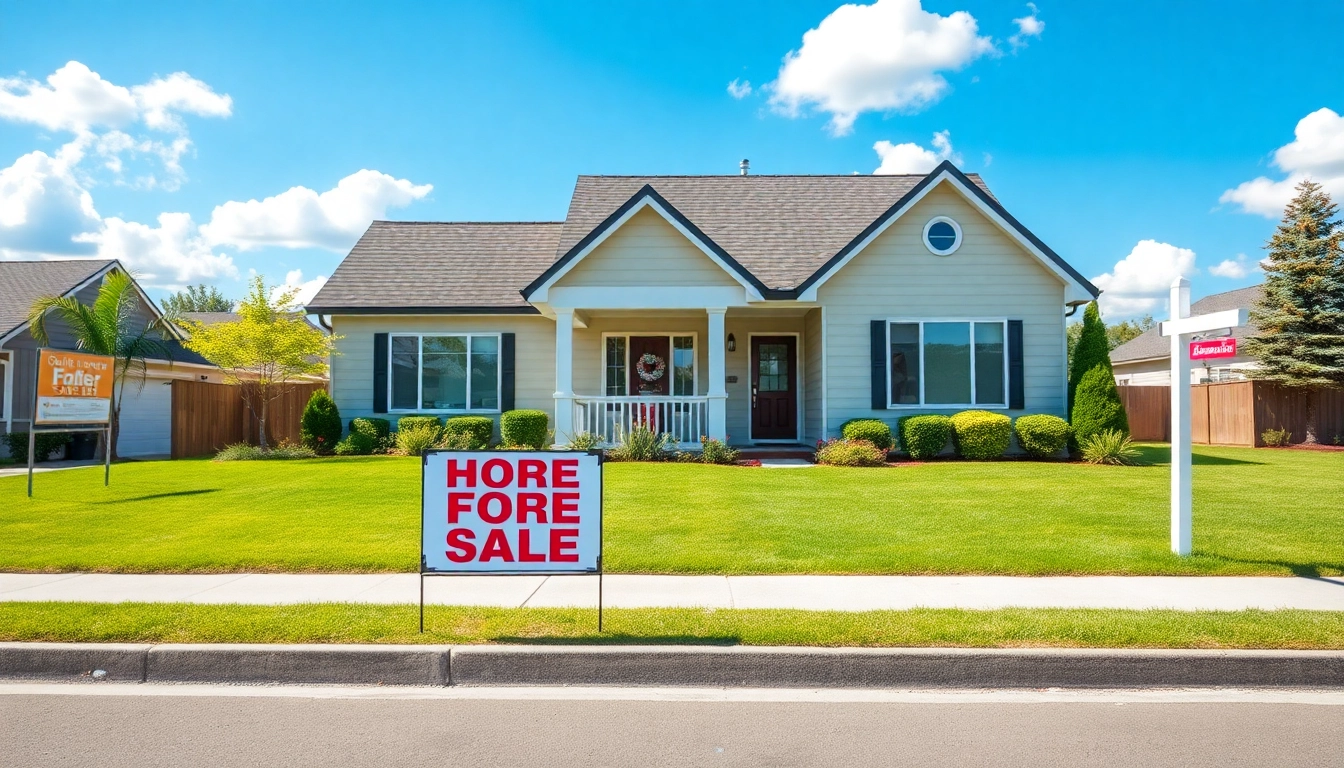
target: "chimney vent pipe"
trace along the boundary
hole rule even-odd
[[[739,165],[740,171],[740,175],[745,176],[749,175],[750,163],[748,159],[742,159]]]

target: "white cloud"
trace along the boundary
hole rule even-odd
[[[185,113],[206,117],[230,117],[232,109],[232,99],[228,94],[216,94],[209,85],[182,72],[175,72],[164,78],[156,78],[148,83],[131,89],[140,108],[143,121],[151,129],[180,132],[185,130],[178,113]]]
[[[157,227],[113,217],[104,219],[102,230],[77,237],[81,241],[96,244],[98,258],[118,258],[131,269],[147,284],[184,284],[203,278],[236,277],[238,273],[231,256],[214,253],[209,243],[200,237],[190,214],[165,212],[159,215]]]
[[[1119,319],[1154,311],[1163,306],[1173,281],[1180,276],[1188,277],[1197,271],[1195,265],[1196,253],[1192,250],[1152,240],[1142,240],[1136,244],[1129,254],[1115,264],[1111,271],[1092,278],[1091,282],[1103,291],[1099,301],[1101,312],[1110,319]]]
[[[928,149],[912,142],[893,145],[890,141],[877,141],[873,147],[880,159],[880,165],[873,174],[925,174],[933,170],[941,161],[950,159],[954,163],[959,165],[963,162],[961,156],[954,152],[950,139],[950,131],[942,131],[934,134],[932,141],[933,149]]]
[[[98,136],[93,149],[102,160],[103,167],[111,173],[116,184],[129,186],[136,189],[162,189],[175,192],[187,176],[181,164],[181,158],[193,146],[191,140],[184,136],[176,136],[170,141],[162,141],[144,138],[138,139],[118,130],[112,130]],[[151,172],[140,175],[129,182],[125,181],[126,157],[134,157],[151,156],[159,160],[163,168],[162,177]]]
[[[321,275],[304,282],[301,270],[292,270],[287,273],[283,283],[272,287],[270,297],[272,301],[276,300],[283,291],[289,289],[296,289],[297,292],[292,302],[297,306],[302,307],[309,303],[320,289],[328,280],[327,276]]]
[[[1014,50],[1027,46],[1027,38],[1039,38],[1045,29],[1045,24],[1037,17],[1038,9],[1034,3],[1027,3],[1031,13],[1024,17],[1013,19],[1013,23],[1017,26],[1018,31],[1007,39]]]
[[[893,110],[916,112],[940,99],[950,86],[940,72],[960,70],[979,57],[996,51],[990,38],[979,35],[976,19],[962,10],[945,17],[922,9],[919,0],[878,0],[870,5],[843,4],[804,35],[801,47],[787,54],[772,88],[771,105],[778,111],[793,118],[809,107],[831,115],[830,128],[834,135],[848,134],[861,112]]]
[[[76,236],[98,226],[100,219],[90,194],[75,176],[75,170],[92,138],[86,134],[65,145],[52,156],[40,151],[34,151],[20,157],[10,166],[0,170],[0,248],[16,256],[26,252],[37,252],[62,256],[93,255],[93,247],[75,240]]]
[[[296,186],[276,196],[244,202],[230,201],[215,208],[208,224],[202,226],[201,231],[212,243],[232,245],[245,250],[270,245],[292,248],[318,247],[341,252],[351,246],[372,220],[384,217],[389,208],[402,207],[429,194],[433,185],[420,185],[376,171],[364,169],[341,179],[334,188],[320,194],[309,188]]]
[[[1344,196],[1344,118],[1329,108],[1322,108],[1305,116],[1296,124],[1294,140],[1274,151],[1272,164],[1286,174],[1286,178],[1276,180],[1263,176],[1247,181],[1223,193],[1219,202],[1237,204],[1243,212],[1259,214],[1271,218],[1280,218],[1286,205],[1295,194],[1294,187],[1304,178],[1311,178],[1322,185],[1328,193],[1337,198]]]
[[[1215,276],[1233,279],[1240,279],[1247,276],[1260,267],[1252,262],[1244,253],[1238,253],[1235,259],[1226,259],[1208,269],[1209,273]]]
[[[748,96],[754,91],[750,81],[734,79],[727,86],[727,92],[735,99],[739,100]]]

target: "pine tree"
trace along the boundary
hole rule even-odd
[[[1069,381],[1069,411],[1075,444],[1099,432],[1112,429],[1127,433],[1129,429],[1125,410],[1117,392],[1109,354],[1110,345],[1105,324],[1101,320],[1097,303],[1093,301],[1085,309],[1081,332],[1071,363]]]
[[[1072,413],[1075,401],[1075,394],[1078,384],[1086,372],[1098,364],[1104,364],[1109,372],[1111,368],[1109,353],[1110,346],[1105,325],[1101,319],[1097,302],[1093,301],[1085,309],[1079,337],[1073,348],[1068,380],[1068,413]]]
[[[1306,443],[1317,443],[1317,401],[1320,388],[1344,386],[1344,230],[1335,216],[1338,209],[1319,184],[1306,179],[1297,185],[1297,196],[1287,205],[1282,220],[1268,243],[1263,296],[1250,311],[1251,322],[1259,331],[1245,341],[1246,352],[1258,360],[1260,367],[1249,372],[1253,377],[1301,389],[1306,402]]]

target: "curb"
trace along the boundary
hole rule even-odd
[[[822,688],[1034,688],[1313,687],[1344,688],[1344,651],[1029,649],[914,649],[655,646],[418,646],[396,645],[183,645],[25,643],[0,643],[0,680],[103,680],[132,682],[440,686],[618,686]]]

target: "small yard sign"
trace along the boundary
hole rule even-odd
[[[105,424],[109,421],[114,375],[114,361],[112,357],[44,348],[39,351],[35,424],[41,426],[83,424]]]
[[[1216,339],[1191,341],[1189,347],[1191,360],[1215,359],[1233,357],[1237,355],[1237,346],[1235,337],[1227,337]]]

